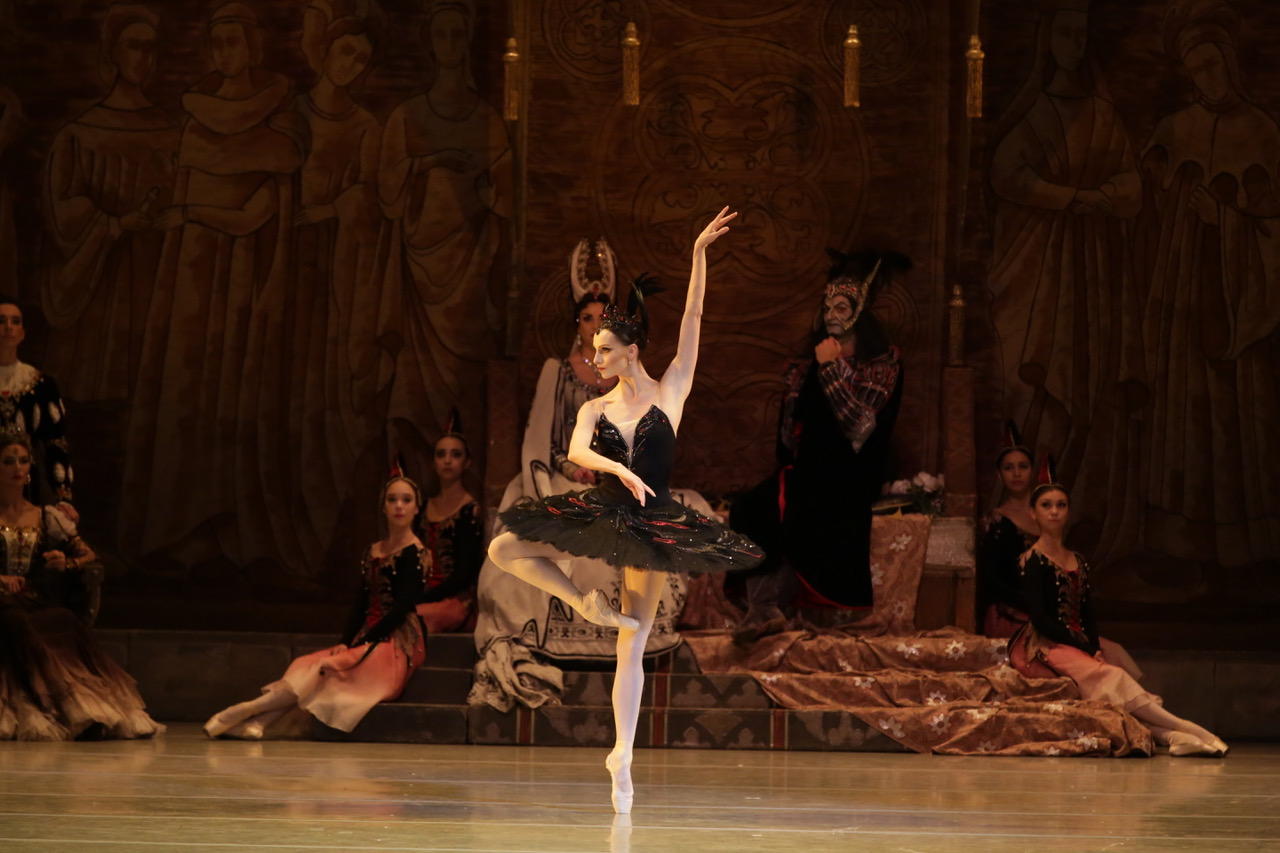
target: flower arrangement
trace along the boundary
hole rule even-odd
[[[944,506],[943,495],[945,484],[945,477],[941,474],[936,475],[921,471],[910,479],[901,479],[886,484],[881,493],[890,498],[897,498],[906,502],[903,511],[920,513],[935,516],[942,514]]]

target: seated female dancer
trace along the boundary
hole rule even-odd
[[[1034,484],[1033,452],[1024,446],[1014,424],[1007,422],[1005,440],[996,461],[1005,500],[983,520],[977,548],[977,560],[979,595],[979,619],[984,636],[1009,638],[1028,620],[1021,601],[1019,559],[1040,537],[1032,514],[1029,496]]]
[[[649,336],[642,292],[633,289],[629,314],[610,306],[595,337],[595,363],[604,377],[620,377],[614,390],[581,406],[569,448],[570,461],[598,472],[598,487],[518,503],[500,515],[509,530],[492,541],[488,553],[496,565],[568,603],[589,622],[618,628],[617,667],[612,696],[616,730],[615,746],[605,762],[612,777],[612,802],[617,813],[629,813],[634,795],[629,771],[643,682],[642,656],[667,573],[720,571],[755,566],[764,556],[753,543],[672,499],[667,488],[677,433],[696,364],[706,272],[706,247],[728,231],[727,223],[735,217],[725,207],[695,241],[689,287],[676,354],[660,381],[650,377],[639,358]],[[556,565],[571,555],[600,558],[624,572],[620,613],[598,589],[584,595]]]
[[[1039,485],[1031,493],[1032,514],[1041,532],[1034,545],[1021,558],[1021,594],[1029,619],[1009,642],[1010,663],[1028,677],[1066,676],[1075,681],[1083,699],[1102,701],[1125,710],[1149,727],[1156,742],[1169,747],[1171,756],[1225,755],[1228,745],[1203,727],[1165,711],[1159,697],[1144,690],[1124,665],[1127,655],[1114,656],[1114,645],[1099,636],[1088,577],[1089,569],[1082,556],[1065,548],[1063,534],[1069,515],[1069,495],[1063,486],[1052,482]]]
[[[164,729],[147,715],[133,679],[94,643],[88,628],[65,606],[81,583],[85,566],[96,558],[77,533],[75,525],[63,511],[53,506],[37,507],[26,500],[23,493],[31,482],[32,450],[26,435],[10,435],[0,440],[0,740],[67,740],[79,738],[130,738],[150,736]]]
[[[463,434],[457,430],[456,412],[449,431],[436,442],[433,455],[435,472],[439,483],[439,492],[428,499],[425,510],[422,537],[431,557],[430,568],[425,578],[423,595],[416,609],[430,633],[453,631],[465,627],[473,612],[476,582],[483,556],[480,512],[478,503],[463,485],[463,475],[472,462],[469,447]]]
[[[383,487],[380,504],[389,530],[385,539],[370,544],[360,565],[362,585],[340,644],[295,659],[279,680],[264,686],[260,697],[231,706],[210,718],[203,727],[210,737],[262,738],[270,724],[292,709],[301,708],[329,726],[350,733],[376,703],[397,697],[425,657],[426,630],[414,607],[422,596],[423,580],[430,570],[430,555],[416,533],[416,523],[424,507],[418,485],[397,472]]]

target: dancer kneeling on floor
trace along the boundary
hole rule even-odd
[[[416,532],[424,504],[418,484],[396,472],[382,489],[381,507],[389,530],[385,539],[370,544],[360,564],[362,588],[353,608],[341,644],[296,658],[279,680],[264,686],[261,697],[229,707],[210,718],[203,728],[210,737],[262,738],[271,724],[296,707],[302,709],[330,727],[348,732],[354,729],[374,705],[398,697],[412,674],[425,658],[426,628],[414,608],[423,595],[424,579],[430,568],[430,555]]]
[[[589,622],[618,628],[617,667],[612,696],[616,730],[615,746],[605,763],[612,776],[612,802],[617,813],[629,813],[633,797],[630,769],[643,682],[642,657],[648,632],[653,625],[666,572],[710,572],[755,566],[764,555],[752,542],[672,499],[668,486],[678,429],[695,372],[706,274],[706,247],[728,231],[727,223],[734,217],[725,207],[695,240],[689,286],[676,353],[661,380],[652,379],[639,359],[649,337],[642,281],[633,286],[627,313],[611,303],[594,338],[594,362],[603,378],[619,377],[618,385],[601,397],[582,404],[568,448],[571,462],[599,473],[596,488],[518,502],[500,515],[508,531],[494,538],[488,553],[498,567],[568,603]],[[571,555],[599,558],[624,572],[620,613],[599,589],[584,595],[559,567]]]
[[[1029,619],[1009,642],[1010,662],[1027,677],[1069,677],[1076,683],[1083,699],[1101,701],[1125,710],[1147,726],[1158,744],[1168,746],[1171,755],[1224,755],[1229,747],[1220,739],[1196,723],[1177,717],[1163,708],[1160,697],[1144,690],[1129,670],[1131,663],[1121,648],[1099,636],[1089,582],[1089,569],[1082,556],[1065,548],[1063,534],[1069,515],[1070,496],[1063,485],[1046,481],[1031,492],[1032,514],[1041,534],[1020,560],[1021,598]]]

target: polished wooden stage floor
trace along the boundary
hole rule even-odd
[[[1240,744],[1227,759],[1079,759],[961,758],[907,754],[646,750],[636,753],[637,805],[628,825],[609,810],[602,749],[291,742],[209,742],[193,724],[179,724],[155,742],[47,744],[0,742],[0,850],[10,853],[33,851],[394,851],[810,851],[1280,851],[1280,744]]]

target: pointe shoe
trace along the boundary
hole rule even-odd
[[[1174,731],[1169,736],[1169,754],[1174,757],[1207,756],[1213,757],[1222,755],[1224,751],[1217,746],[1203,741],[1188,733]]]
[[[638,620],[623,614],[613,608],[602,590],[596,589],[582,597],[581,604],[578,611],[588,622],[602,626],[620,628],[635,631],[640,627]]]
[[[1214,736],[1212,740],[1209,743],[1218,750],[1218,756],[1225,756],[1229,750],[1228,744],[1218,737]]]
[[[226,731],[225,736],[231,738],[247,740],[259,740],[263,739],[265,730],[263,725],[259,722],[251,720],[232,727]]]
[[[611,776],[611,800],[615,813],[619,815],[630,815],[634,797],[634,791],[631,787],[629,760],[624,763],[622,757],[616,753],[611,752],[605,761],[605,765]],[[628,790],[622,792],[619,785],[620,780],[626,783]]]
[[[222,711],[212,717],[204,724],[203,729],[208,737],[213,738],[217,738],[222,736],[237,724],[224,718]]]

